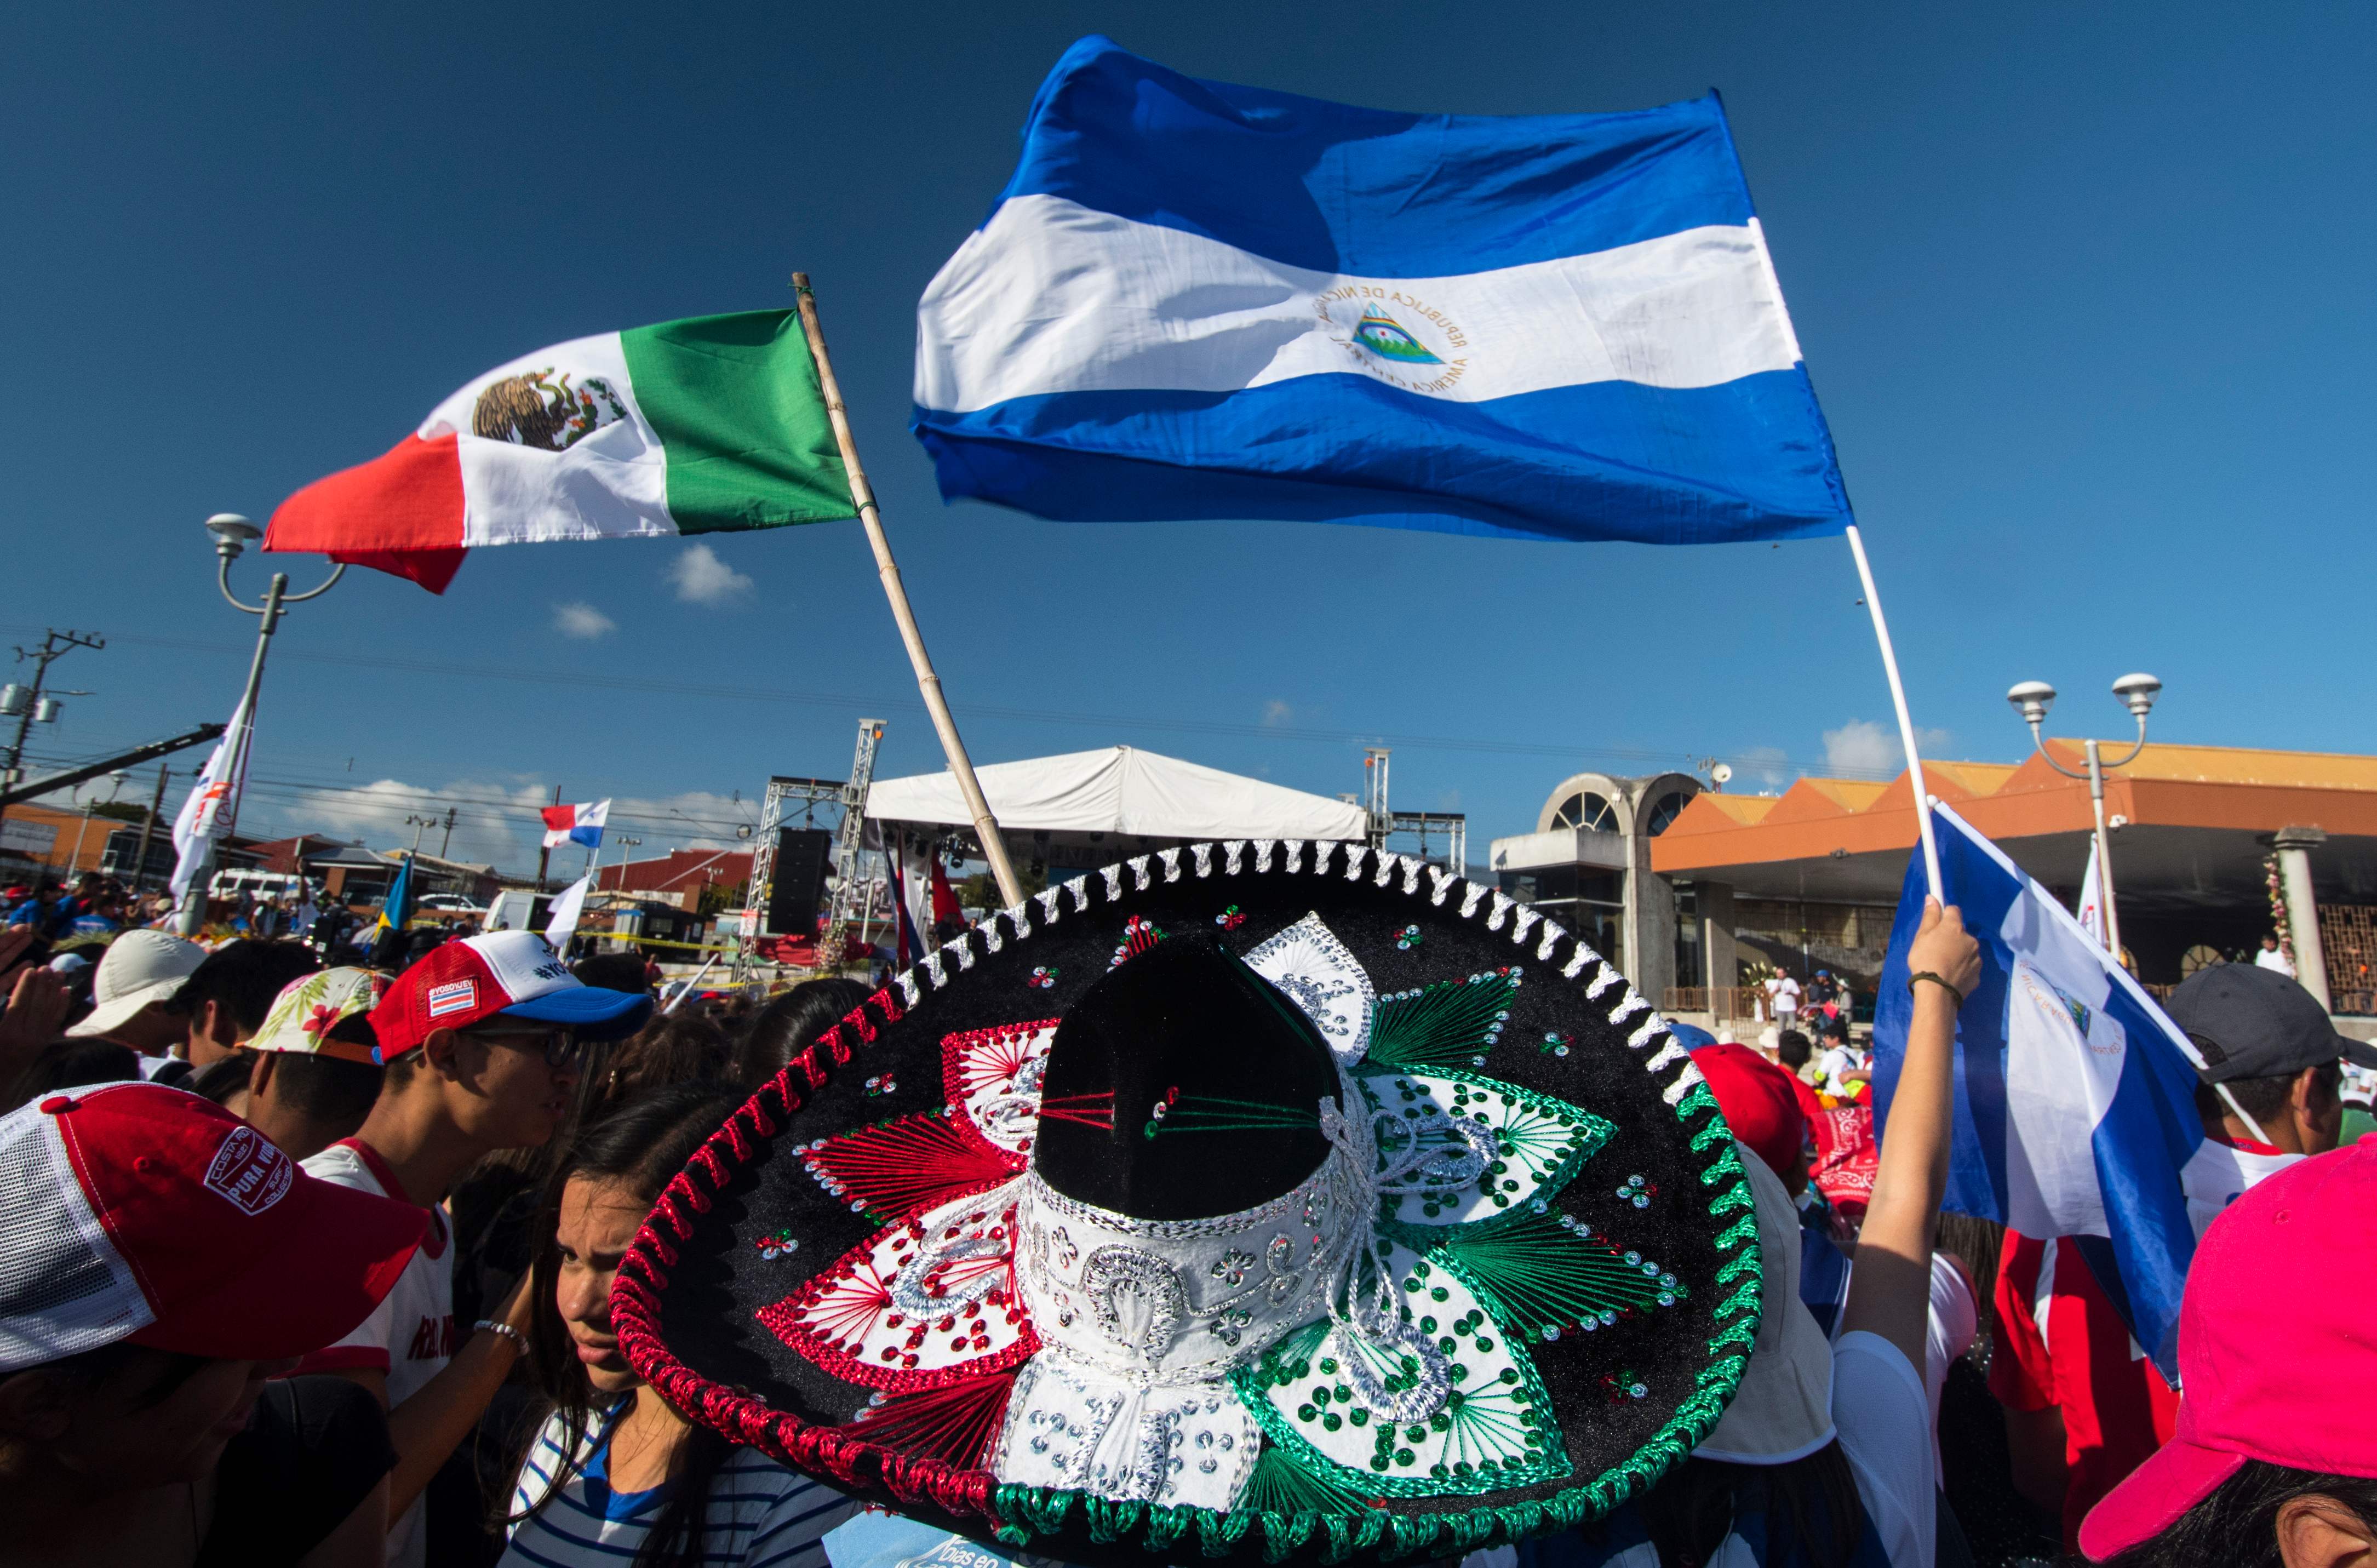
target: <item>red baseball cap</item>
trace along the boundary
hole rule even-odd
[[[2090,1560],[2102,1561],[2161,1533],[2237,1472],[2248,1458],[2321,1474],[2377,1478],[2377,1436],[2358,1402],[2336,1394],[2377,1376],[2377,1332],[2371,1329],[2370,1303],[2377,1289],[2377,1143],[2366,1141],[2295,1164],[2252,1187],[2213,1222],[2194,1254],[2183,1297],[2178,1347],[2182,1389],[2174,1438],[2096,1505],[2082,1524],[2079,1545]]]
[[[433,1030],[465,1028],[500,1013],[570,1026],[582,1039],[602,1040],[623,1037],[640,1028],[653,1008],[651,995],[588,987],[579,980],[542,937],[530,931],[506,930],[443,943],[400,975],[369,1015],[377,1044],[376,1059],[384,1064],[421,1047]]]
[[[1793,1170],[1800,1160],[1807,1124],[1791,1075],[1750,1048],[1737,1043],[1722,1042],[1690,1051],[1691,1060],[1705,1077],[1735,1137],[1754,1151],[1779,1176]]]
[[[199,1096],[151,1083],[119,1083],[45,1096],[0,1119],[0,1376],[127,1339],[144,1346],[214,1358],[269,1360],[299,1356],[334,1342],[361,1323],[393,1287],[424,1235],[422,1210],[315,1179],[248,1124]]]

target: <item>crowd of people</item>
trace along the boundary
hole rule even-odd
[[[392,969],[264,935],[204,945],[136,924],[87,934],[78,922],[124,912],[103,889],[42,890],[10,911],[0,956],[0,1562],[825,1565],[824,1538],[856,1504],[680,1411],[638,1376],[611,1325],[611,1281],[664,1184],[755,1089],[867,996],[856,981],[814,978],[731,1017],[702,1000],[663,1010],[642,958],[602,954],[568,966],[531,932],[442,938]],[[1780,1028],[1769,1047],[1710,1042],[1692,1054],[1748,1157],[1767,1295],[1742,1387],[1705,1443],[1608,1521],[1478,1553],[1471,1568],[2022,1562],[2370,1564],[2377,1562],[2377,1451],[2334,1394],[2377,1355],[2358,1319],[2377,1195],[2377,1144],[2341,1150],[2346,1042],[2311,995],[2277,969],[2241,964],[2200,971],[2168,1002],[2205,1058],[2202,1148],[2183,1174],[2202,1247],[2186,1291],[2182,1401],[2134,1344],[2085,1247],[1941,1215],[1953,1111],[1955,1015],[1984,959],[1953,911],[1930,908],[1908,954],[1915,1014],[1884,1138],[1863,1145],[1863,1178],[1839,1180],[1839,1121],[1870,1114],[1871,1068],[1845,1040]],[[97,936],[97,960],[60,970],[54,959]]]

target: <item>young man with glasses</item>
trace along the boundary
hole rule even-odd
[[[305,1171],[326,1180],[422,1206],[428,1214],[429,1234],[395,1289],[354,1333],[308,1358],[301,1371],[336,1371],[375,1391],[387,1406],[398,1465],[389,1478],[388,1563],[417,1568],[426,1558],[421,1495],[432,1477],[482,1414],[525,1347],[529,1314],[525,1278],[492,1319],[458,1326],[452,1312],[452,1236],[440,1203],[458,1178],[488,1153],[545,1144],[568,1115],[586,1043],[631,1035],[651,1013],[651,999],[583,986],[534,932],[506,931],[444,944],[401,975],[369,1015],[386,1078],[360,1131],[303,1162]]]

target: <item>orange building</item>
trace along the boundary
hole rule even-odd
[[[2107,808],[2121,935],[2143,981],[2168,986],[2206,962],[2249,953],[2274,927],[2269,890],[2270,839],[2282,830],[2311,827],[2326,836],[2309,856],[2331,995],[2338,1014],[2376,1013],[2377,758],[2149,743],[2133,761],[2107,775]],[[1823,966],[1862,981],[1869,999],[1917,832],[1911,788],[1905,773],[1890,784],[1807,777],[1775,796],[1698,793],[1650,846],[1650,868],[1673,886],[1690,889],[1707,931],[1707,985],[1732,985],[1738,960],[1758,956],[1801,976]],[[2086,870],[2092,817],[2088,789],[2034,755],[2018,765],[1927,760],[1928,788],[2069,904]],[[2065,766],[2084,766],[2079,741],[2047,742]]]

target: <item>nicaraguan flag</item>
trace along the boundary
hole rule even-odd
[[[555,806],[540,808],[545,829],[543,844],[548,848],[571,841],[589,847],[600,847],[611,801],[607,799],[595,803]]]
[[[2049,892],[1946,807],[1934,805],[1944,902],[1960,906],[1966,928],[1982,945],[1982,976],[1958,1015],[1954,1134],[1944,1208],[2001,1223],[2034,1239],[2072,1239],[2144,1349],[2176,1387],[2176,1338],[2181,1292],[2197,1239],[2182,1174],[2205,1142],[2193,1097],[2199,1057],[2186,1036]],[[1911,1010],[1906,953],[1929,892],[1919,855],[1910,860],[1876,1002],[1877,1116],[1885,1120],[1902,1066]]]
[[[987,219],[941,269],[921,301],[913,427],[934,458],[944,497],[974,497],[1065,521],[1284,517],[1505,536],[1690,544],[1834,533],[1851,520],[1834,455],[1716,97],[1627,114],[1492,118],[1388,113],[1181,77],[1093,35],[1070,48],[1041,88],[1024,131],[1022,159]]]

